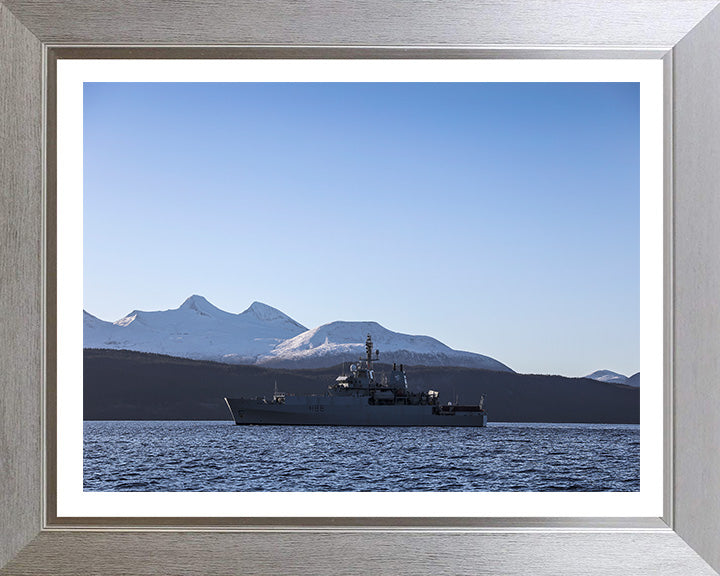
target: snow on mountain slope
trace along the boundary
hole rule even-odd
[[[163,354],[172,356],[244,364],[260,364],[277,367],[309,368],[330,366],[364,357],[366,336],[370,334],[383,362],[411,365],[475,367],[501,371],[511,371],[507,366],[487,356],[454,350],[431,337],[406,335],[390,331],[375,322],[334,322],[309,330],[282,312],[265,304],[255,302],[241,314],[232,314],[219,309],[201,296],[193,295],[177,309],[151,312],[135,310],[114,323],[101,320],[84,311],[84,348],[122,349]]]
[[[412,365],[473,367],[501,371],[511,371],[507,366],[489,357],[473,353],[454,350],[431,337],[410,335],[393,332],[374,322],[350,322],[336,321],[307,331],[281,343],[270,353],[259,358],[257,363],[269,366],[313,368],[330,366],[365,356],[365,343],[367,335],[371,335],[375,349],[380,350],[380,362]]]
[[[102,329],[111,325],[112,323],[101,320],[86,311],[83,311],[84,325],[85,329],[92,329],[90,330]]]
[[[113,323],[102,321],[88,313],[84,313],[84,347],[122,349],[157,353],[196,359],[212,360],[230,363],[253,363],[258,356],[268,353],[279,343],[308,329],[278,310],[256,301],[241,314],[228,313],[214,306],[201,296],[194,295],[189,298],[177,309],[151,312],[135,310],[123,318]]]
[[[626,385],[639,387],[640,383],[640,379],[639,372],[629,378],[621,374],[608,370],[599,370],[584,377],[604,382],[624,384]]]

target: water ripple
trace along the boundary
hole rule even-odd
[[[146,421],[94,422],[84,423],[84,491],[449,491],[639,491],[639,426],[627,425],[494,424],[483,429],[241,426],[226,422],[150,422]]]

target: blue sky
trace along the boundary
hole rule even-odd
[[[310,328],[335,320],[375,320],[394,331],[430,335],[455,348],[489,355],[522,372],[581,375],[603,368],[629,374],[639,371],[639,87],[637,83],[299,84],[258,84],[86,83],[84,92],[84,309],[113,322],[134,309],[174,309],[190,294],[200,294],[222,309],[240,313],[255,300],[277,307]]]

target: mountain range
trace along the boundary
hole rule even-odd
[[[365,339],[369,333],[382,361],[421,366],[451,366],[513,372],[508,366],[490,357],[475,353],[455,350],[429,336],[409,335],[391,331],[376,322],[333,322],[309,329],[279,310],[256,301],[242,313],[234,314],[221,310],[199,295],[192,295],[176,309],[161,311],[133,311],[115,322],[103,321],[84,310],[84,348],[126,350],[153,353],[198,360],[207,360],[232,364],[252,364],[281,368],[317,368],[333,366],[365,356]]]
[[[636,373],[629,377],[609,370],[598,370],[584,377],[586,378],[606,382],[626,385],[636,387],[640,387],[640,372]]]

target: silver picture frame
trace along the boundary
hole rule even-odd
[[[278,574],[642,574],[713,575],[720,569],[720,375],[720,339],[713,334],[720,323],[720,193],[720,9],[716,0],[529,2],[520,0],[436,2],[415,0],[351,2],[347,1],[187,2],[89,0],[58,1],[0,0],[0,493],[0,574]],[[154,58],[239,57],[336,58],[662,58],[665,72],[665,498],[662,518],[346,519],[62,519],[54,513],[54,346],[54,184],[53,70],[56,59],[129,57]]]

